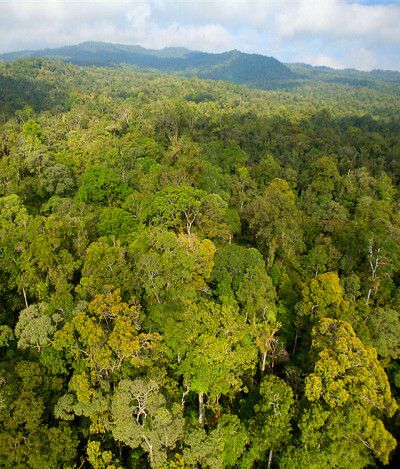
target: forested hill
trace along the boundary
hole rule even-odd
[[[317,81],[345,84],[355,86],[365,86],[374,87],[376,80],[389,83],[400,83],[400,72],[385,70],[373,70],[369,72],[361,71],[354,69],[340,69],[340,70],[322,66],[316,67],[304,64],[286,64],[297,76],[299,76]]]
[[[339,82],[307,80],[287,90],[259,90],[228,82],[198,79],[130,67],[85,67],[44,58],[31,58],[0,64],[0,468],[36,469],[67,468],[120,469],[361,469],[399,466],[400,398],[400,98],[397,84],[376,80],[376,86],[355,86]]]
[[[370,72],[364,72],[352,69],[338,70],[327,67],[314,67],[304,64],[283,64],[274,58],[256,54],[248,54],[236,50],[223,53],[208,53],[189,50],[185,48],[171,47],[160,50],[146,49],[140,46],[115,44],[92,41],[60,48],[22,51],[13,52],[0,55],[0,61],[11,62],[17,58],[47,57],[85,66],[115,66],[123,64],[134,65],[143,69],[155,69],[163,72],[176,73],[186,76],[195,76],[208,79],[230,81],[240,84],[245,84],[254,88],[269,89],[289,89],[306,83],[310,81],[344,84],[358,87],[362,86],[372,88],[376,87],[378,82],[400,83],[400,72],[377,70]]]
[[[296,74],[287,67],[274,58],[255,54],[248,54],[236,51],[214,54],[188,50],[183,48],[168,48],[161,50],[151,50],[136,46],[112,44],[97,42],[86,42],[73,46],[68,46],[56,49],[47,49],[35,51],[24,51],[0,55],[0,60],[11,61],[15,58],[25,58],[42,56],[56,58],[76,64],[88,66],[92,65],[103,66],[126,63],[144,68],[150,68],[165,72],[176,72],[188,76],[195,75],[202,78],[208,78],[216,80],[228,80],[236,83],[245,84],[261,87],[267,87],[275,82],[295,78]]]

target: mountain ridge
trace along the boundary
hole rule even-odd
[[[11,62],[15,59],[24,58],[32,58],[41,56],[58,59],[78,65],[89,65],[106,66],[119,65],[124,63],[138,66],[142,68],[152,68],[162,72],[177,73],[187,76],[195,75],[201,78],[230,81],[240,84],[245,84],[260,87],[268,87],[268,83],[297,78],[297,74],[293,72],[285,65],[276,59],[258,54],[249,54],[235,50],[219,53],[213,53],[194,51],[179,47],[170,47],[158,50],[144,48],[140,46],[88,41],[81,44],[51,49],[17,51],[0,55],[0,60]]]
[[[37,50],[25,50],[5,53],[0,55],[0,61],[11,62],[15,59],[25,58],[46,57],[84,66],[118,66],[122,64],[134,65],[144,69],[154,69],[161,72],[176,73],[186,76],[197,76],[201,78],[228,81],[253,87],[266,89],[294,85],[300,80],[310,80],[346,84],[350,86],[373,86],[376,80],[394,83],[400,83],[400,72],[383,70],[361,71],[354,69],[335,69],[324,66],[316,66],[300,63],[283,63],[273,57],[257,54],[251,54],[235,50],[218,53],[203,52],[192,50],[182,47],[166,47],[162,49],[147,49],[138,45],[118,44],[94,41],[87,41],[74,45],[68,45],[58,48],[48,48]]]

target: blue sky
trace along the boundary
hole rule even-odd
[[[166,46],[183,46],[190,49],[218,52],[234,49],[276,57],[283,62],[303,62],[315,65],[325,65],[337,68],[353,67],[363,70],[370,70],[375,68],[400,70],[400,0],[163,0],[0,0],[0,52],[68,45],[90,40],[140,45],[151,48],[162,48]]]

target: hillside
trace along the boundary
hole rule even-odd
[[[146,69],[216,80],[231,81],[238,84],[244,84],[253,88],[268,89],[291,89],[306,85],[310,82],[317,82],[339,84],[357,87],[379,88],[383,83],[398,84],[400,94],[400,72],[380,70],[374,70],[370,72],[364,72],[352,69],[338,70],[327,67],[315,67],[305,64],[283,64],[274,58],[256,54],[248,54],[236,50],[222,53],[210,53],[200,52],[178,47],[169,47],[159,50],[147,49],[140,46],[105,43],[91,41],[72,46],[50,49],[18,51],[0,55],[0,61],[11,62],[16,59],[23,58],[45,57],[84,66],[115,66],[126,64]]]
[[[335,69],[328,67],[315,67],[305,64],[286,64],[296,75],[315,80],[336,83],[347,84],[353,86],[373,86],[376,80],[391,83],[400,83],[400,72],[384,70],[373,70],[369,72],[361,71],[354,69]]]
[[[208,78],[216,80],[227,80],[242,84],[246,84],[263,88],[268,86],[272,83],[279,81],[296,78],[296,74],[287,67],[274,58],[255,54],[248,54],[237,51],[233,51],[217,54],[192,51],[182,48],[167,48],[160,50],[152,50],[137,46],[132,46],[94,42],[88,42],[73,46],[68,46],[56,49],[46,49],[35,51],[22,51],[0,55],[0,60],[11,61],[16,58],[49,57],[80,65],[86,65],[107,66],[125,63],[143,68],[148,68],[166,72],[173,72],[188,76],[195,75],[202,78]]]

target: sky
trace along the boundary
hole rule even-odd
[[[190,49],[211,52],[221,52],[233,49],[275,57],[283,62],[301,62],[313,65],[324,65],[336,68],[356,68],[362,70],[381,69],[400,70],[400,0],[174,0],[0,0],[0,53],[21,50],[59,47],[92,40],[124,44],[133,44],[155,49],[172,46],[182,46]]]

